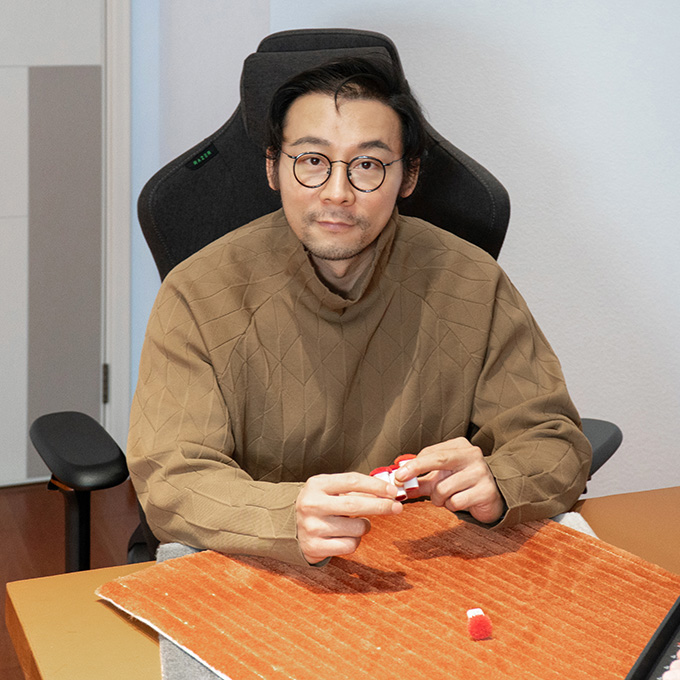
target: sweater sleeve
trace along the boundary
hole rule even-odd
[[[585,489],[592,456],[590,445],[580,428],[580,418],[569,396],[558,359],[540,330],[522,298],[502,272],[497,287],[485,361],[476,388],[472,419],[473,424],[479,428],[471,440],[487,455],[487,461],[508,507],[506,514],[497,527],[509,526],[522,522],[550,517],[570,509]]]
[[[138,384],[133,401],[127,451],[130,474],[151,529],[161,542],[178,542],[201,549],[213,549],[224,553],[266,556],[298,564],[307,564],[297,542],[295,503],[302,484],[256,481],[233,461],[234,443],[227,408],[199,328],[184,298],[169,286],[163,286],[151,314],[141,358]]]

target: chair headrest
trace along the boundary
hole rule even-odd
[[[374,47],[341,48],[330,50],[315,50],[276,52],[257,52],[246,58],[242,74],[240,87],[243,123],[248,136],[259,148],[264,149],[269,104],[275,91],[288,79],[301,72],[334,60],[349,57],[373,57],[392,58],[387,49],[378,46]]]

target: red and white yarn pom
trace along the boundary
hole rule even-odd
[[[475,608],[467,611],[468,623],[468,632],[473,640],[483,640],[491,637],[492,633],[492,626],[490,618],[485,614],[482,609]]]
[[[403,464],[417,456],[410,454],[405,454],[396,458],[393,465],[386,467],[378,467],[371,471],[370,475],[397,486],[398,492],[396,500],[401,501],[406,500],[408,496],[406,490],[409,489],[416,489],[420,486],[416,477],[405,482],[397,482],[395,478],[395,473]]]

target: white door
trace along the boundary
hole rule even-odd
[[[107,140],[106,71],[106,2],[87,0],[4,0],[0,5],[0,160],[0,377],[0,486],[44,478],[48,472],[28,441],[27,431],[32,420],[40,414],[57,410],[81,410],[102,420],[102,366],[107,344],[104,340],[105,235],[107,185],[105,177]]]

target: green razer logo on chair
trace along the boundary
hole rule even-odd
[[[185,165],[186,168],[192,170],[197,170],[213,158],[219,153],[214,144],[211,144],[188,161]]]

